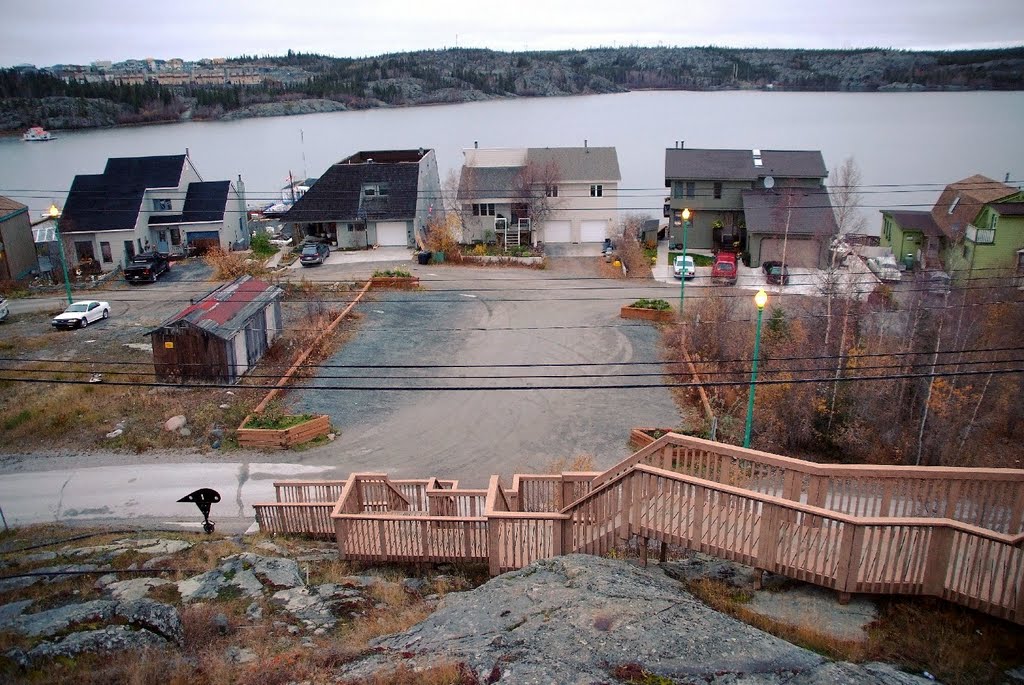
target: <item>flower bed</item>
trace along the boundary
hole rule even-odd
[[[328,415],[313,416],[309,415],[287,415],[267,419],[260,417],[248,417],[237,430],[237,438],[240,447],[247,448],[274,449],[287,449],[330,433],[330,424]]]
[[[407,271],[403,269],[391,269],[389,270],[378,270],[374,272],[371,281],[372,287],[383,288],[411,289],[419,286],[419,277],[414,277]]]
[[[655,322],[667,322],[673,319],[674,313],[669,304],[664,300],[654,300],[642,299],[636,301],[630,305],[623,306],[620,311],[620,318],[644,320]]]

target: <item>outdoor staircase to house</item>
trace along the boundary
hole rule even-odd
[[[1024,470],[824,465],[670,433],[602,473],[516,474],[509,490],[493,475],[486,489],[463,489],[456,480],[392,480],[385,474],[353,474],[345,481],[275,483],[278,502],[254,505],[261,530],[274,534],[304,534],[335,538],[342,559],[375,562],[486,562],[492,574],[523,567],[535,560],[570,553],[606,554],[630,539],[638,537],[643,561],[652,542],[692,549],[835,590],[844,598],[854,593],[935,595],[1024,625]]]

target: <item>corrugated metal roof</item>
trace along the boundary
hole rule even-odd
[[[185,323],[202,329],[221,339],[227,340],[233,337],[253,315],[260,311],[279,297],[283,292],[279,287],[267,284],[250,276],[241,276],[233,281],[214,290],[176,315],[167,320],[149,333]]]

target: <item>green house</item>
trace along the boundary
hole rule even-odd
[[[946,270],[956,278],[980,278],[1017,277],[1024,275],[1024,191],[980,175],[975,175],[946,187],[930,214],[946,237],[942,258]]]
[[[898,261],[904,263],[911,262],[915,268],[926,269],[943,269],[941,255],[945,246],[945,237],[938,225],[933,219],[930,211],[911,211],[881,210],[883,221],[879,244],[883,247],[889,247]]]

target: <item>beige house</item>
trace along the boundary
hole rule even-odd
[[[582,147],[542,148],[465,149],[457,199],[462,209],[464,242],[491,242],[503,240],[507,243],[599,243],[612,236],[618,221],[618,185],[621,179],[615,147],[590,147],[586,144]]]

